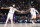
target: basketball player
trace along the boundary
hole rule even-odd
[[[22,13],[23,12],[18,10],[14,7],[16,6],[14,4],[13,7],[8,7],[3,9],[9,9],[10,9],[8,14],[6,22],[4,26],[5,27],[6,27],[7,23],[9,19],[11,20],[11,24],[12,26],[10,27],[13,27],[13,15],[15,11],[20,12]],[[4,7],[1,8],[2,10],[3,8]]]
[[[31,15],[31,21],[34,25],[35,24],[36,12],[37,12],[39,16],[39,12],[34,8],[32,8],[32,5],[29,10],[25,11],[27,12],[30,11]],[[32,20],[33,19],[35,20]]]

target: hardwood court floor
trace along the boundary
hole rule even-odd
[[[12,25],[15,27],[40,27],[40,23],[36,23],[35,26],[31,23],[17,23]],[[4,24],[0,24],[0,27],[4,27]],[[11,27],[11,24],[7,24],[7,27]]]

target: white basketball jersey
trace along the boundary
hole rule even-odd
[[[8,7],[10,8],[9,13],[14,13],[17,9],[12,7]]]
[[[37,14],[36,13],[36,12],[35,8],[29,8],[31,9],[30,13],[33,15]]]

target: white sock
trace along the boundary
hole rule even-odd
[[[35,24],[33,20],[32,22],[34,24]]]

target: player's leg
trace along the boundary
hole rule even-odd
[[[34,21],[33,18],[34,18],[32,14],[31,19],[31,21],[34,25]]]
[[[8,13],[7,19],[5,23],[4,27],[6,27],[7,23],[9,19],[9,15],[10,16]]]
[[[8,21],[8,17],[4,26],[5,27],[6,27]]]
[[[11,23],[11,27],[13,27],[13,15],[12,13],[10,17]]]
[[[34,23],[35,25],[35,21],[36,15],[34,15]]]
[[[31,19],[32,24],[36,24],[34,22],[36,21]]]
[[[35,17],[34,19],[34,24],[35,22]]]
[[[13,27],[13,20],[11,18],[11,27]]]
[[[31,19],[32,25],[34,23],[32,19],[31,17]]]
[[[36,15],[33,15],[32,18],[32,20],[33,18],[32,23],[35,24],[35,21]]]
[[[32,14],[31,17],[31,21],[33,24],[32,18]]]

